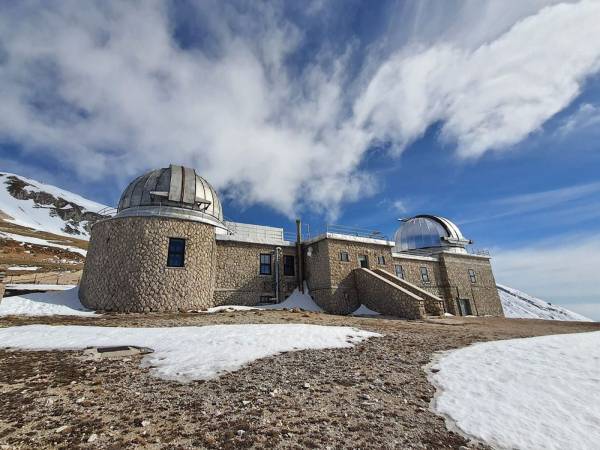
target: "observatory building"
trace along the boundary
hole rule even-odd
[[[219,305],[251,305],[284,301],[296,288],[307,287],[313,300],[328,313],[350,314],[363,305],[382,314],[414,319],[447,312],[457,315],[503,315],[488,254],[472,254],[467,249],[471,243],[454,223],[443,217],[424,215],[403,219],[391,242],[377,232],[330,226],[315,236],[306,236],[298,222],[295,236],[290,237],[280,228],[225,221],[218,195],[209,183],[190,168],[173,165],[144,174],[132,181],[122,194],[115,216],[96,223],[93,227],[79,293],[83,305],[96,310],[126,312],[164,312],[200,310]]]

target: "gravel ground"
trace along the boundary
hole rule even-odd
[[[241,323],[277,323],[298,322],[325,325],[346,325],[383,333],[385,337],[371,339],[351,349],[311,350],[289,353],[257,361],[239,371],[208,381],[183,384],[159,380],[140,367],[140,356],[114,360],[91,361],[83,359],[82,352],[38,352],[0,351],[0,448],[118,448],[138,446],[145,448],[457,448],[464,446],[484,448],[447,429],[444,420],[431,412],[429,406],[435,390],[428,382],[424,367],[438,351],[461,347],[474,342],[540,335],[600,330],[600,324],[488,318],[454,318],[419,321],[345,317],[314,313],[279,311],[247,311],[210,314],[168,315],[164,314],[105,316],[98,318],[1,318],[0,327],[38,323],[117,326],[169,326]]]

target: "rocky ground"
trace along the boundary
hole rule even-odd
[[[478,445],[447,429],[444,420],[428,410],[434,393],[424,369],[436,352],[464,346],[473,342],[548,334],[600,330],[600,324],[478,318],[413,321],[342,317],[313,313],[281,311],[246,311],[210,314],[105,316],[97,318],[1,318],[0,327],[37,323],[118,326],[167,326],[239,323],[281,323],[294,322],[353,326],[385,334],[350,349],[293,352],[257,361],[241,370],[210,381],[184,384],[159,380],[140,367],[140,356],[114,360],[91,361],[84,359],[81,352],[0,352],[0,448],[118,448],[138,446],[148,448],[455,448]]]

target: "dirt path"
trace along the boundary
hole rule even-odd
[[[175,315],[128,315],[97,318],[0,318],[0,327],[38,323],[119,326],[171,326],[225,323],[278,323],[299,322],[326,325],[347,325],[384,333],[384,337],[370,340],[351,349],[294,352],[257,361],[241,370],[210,381],[183,384],[156,379],[140,366],[138,357],[114,361],[91,362],[80,359],[81,352],[0,352],[0,444],[24,448],[39,447],[75,448],[80,447],[120,448],[137,445],[149,448],[241,448],[246,447],[289,448],[457,448],[468,443],[462,437],[446,429],[443,419],[428,411],[434,389],[427,381],[423,366],[429,362],[434,352],[460,347],[480,341],[550,334],[600,330],[600,324],[474,318],[407,322],[398,320],[340,317],[313,313],[274,311],[249,311],[232,313]]]

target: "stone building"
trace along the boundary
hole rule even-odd
[[[85,306],[98,310],[126,312],[181,311],[198,310],[220,305],[251,305],[284,301],[295,289],[308,288],[310,295],[319,306],[329,313],[350,314],[362,305],[383,314],[413,319],[449,312],[456,315],[503,315],[488,255],[476,255],[466,252],[471,240],[465,239],[456,225],[444,218],[425,215],[403,220],[392,242],[377,234],[336,227],[314,237],[301,236],[299,223],[295,237],[287,238],[284,229],[225,221],[218,195],[211,185],[192,169],[172,165],[145,174],[132,181],[123,193],[115,216],[93,225],[88,253],[80,286],[80,299]]]

